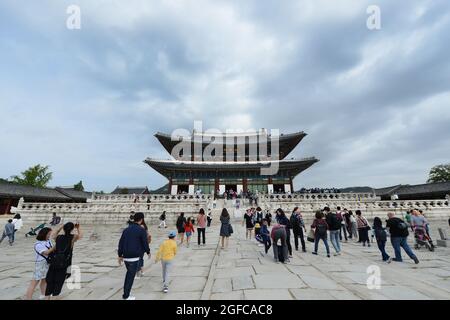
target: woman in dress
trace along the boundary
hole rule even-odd
[[[366,218],[362,216],[362,212],[360,210],[356,210],[356,221],[358,230],[359,238],[359,242],[362,242],[364,247],[365,246],[367,241],[368,247],[370,247],[370,244],[368,232],[369,232],[370,228],[369,224]]]
[[[179,245],[182,245],[184,241],[185,227],[186,222],[186,218],[184,216],[184,212],[181,212],[178,218],[177,217],[176,225],[178,233],[178,237],[180,238],[180,242]]]
[[[222,244],[221,248],[224,249],[228,248],[228,241],[233,231],[230,222],[230,216],[226,208],[223,208],[220,218],[221,224],[220,234],[221,238],[221,244]]]

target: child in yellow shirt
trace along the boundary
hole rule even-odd
[[[163,287],[163,292],[166,293],[168,292],[169,276],[169,270],[172,264],[172,260],[173,260],[177,252],[177,246],[175,238],[176,236],[176,231],[172,231],[168,234],[169,239],[165,240],[160,246],[158,251],[156,255],[156,262],[161,261],[162,265]]]

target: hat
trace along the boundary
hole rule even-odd
[[[170,237],[168,238],[172,238],[176,237],[176,232],[174,231],[170,231],[168,236]]]

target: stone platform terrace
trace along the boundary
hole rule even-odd
[[[344,243],[342,256],[327,258],[322,244],[319,248],[319,256],[311,255],[312,243],[307,243],[307,253],[295,252],[290,264],[275,264],[271,254],[266,256],[254,241],[245,240],[245,229],[238,221],[234,223],[235,232],[231,239],[228,250],[221,250],[218,245],[220,228],[216,217],[213,225],[207,232],[207,245],[199,248],[194,240],[190,247],[181,247],[174,263],[169,294],[161,293],[161,265],[155,263],[153,258],[145,261],[145,276],[135,281],[132,294],[139,299],[173,299],[188,300],[211,299],[259,299],[263,300],[286,299],[308,300],[315,299],[450,299],[450,248],[437,248],[435,252],[431,253],[422,249],[416,252],[421,262],[417,266],[404,255],[405,263],[382,263],[375,243],[369,248],[350,242]],[[123,225],[111,225],[93,226],[84,226],[85,238],[76,244],[73,263],[81,268],[81,290],[70,290],[64,286],[62,299],[120,299],[125,272],[125,266],[118,267],[116,256],[116,248]],[[31,278],[34,262],[33,246],[35,238],[25,238],[23,231],[18,234],[15,245],[11,247],[4,241],[0,246],[0,298],[5,300],[22,299]],[[369,290],[366,285],[368,275],[365,270],[372,265],[380,266],[381,273],[381,289]],[[153,241],[151,247],[153,253],[171,228],[163,230],[151,226]],[[436,238],[438,234],[435,229],[439,226],[448,228],[446,222],[438,223],[434,222],[432,234]],[[91,237],[93,233],[98,235],[96,241]],[[388,252],[393,253],[392,248],[388,243]],[[40,294],[36,291],[34,296],[35,300]]]

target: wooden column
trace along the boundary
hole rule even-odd
[[[246,193],[248,192],[248,182],[247,178],[243,178],[243,192]]]
[[[216,175],[214,189],[214,194],[217,198],[218,195],[217,190],[219,190],[219,179]]]
[[[172,186],[172,177],[170,177],[169,180],[168,193],[171,194],[172,192],[172,188],[171,190]]]
[[[294,193],[293,182],[292,176],[290,179],[291,191],[292,195]]]

